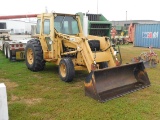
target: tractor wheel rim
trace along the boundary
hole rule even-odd
[[[30,47],[27,51],[27,60],[29,64],[32,64],[34,59],[34,57],[33,52],[31,48]]]
[[[66,65],[65,64],[61,64],[60,67],[60,72],[63,78],[64,77],[66,76]]]

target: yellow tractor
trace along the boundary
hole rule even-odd
[[[25,49],[25,53],[26,65],[30,71],[39,71],[44,70],[45,62],[51,62],[59,66],[59,73],[61,80],[67,82],[71,82],[75,75],[75,70],[88,70],[89,74],[84,82],[85,90],[85,95],[89,96],[101,102],[103,102],[120,96],[124,94],[132,92],[149,86],[150,82],[144,66],[142,62],[118,66],[116,65],[117,61],[116,55],[114,54],[115,52],[107,37],[91,36],[93,35],[84,36],[81,24],[79,15],[75,14],[50,13],[49,13],[44,13],[37,16],[37,25],[35,38],[31,39],[27,44]]]

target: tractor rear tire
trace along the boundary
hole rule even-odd
[[[40,41],[37,39],[31,39],[33,40],[29,40],[26,45],[25,52],[25,57],[26,65],[28,68],[30,70],[35,72],[44,70],[45,64],[45,62],[43,58],[43,52]]]
[[[75,75],[75,71],[73,62],[72,62],[71,58],[62,58],[59,64],[59,73],[61,80],[67,82],[71,82],[73,79]]]

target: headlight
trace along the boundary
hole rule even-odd
[[[51,39],[49,42],[50,45],[53,43]]]
[[[114,51],[114,56],[118,55],[117,54],[117,51]]]

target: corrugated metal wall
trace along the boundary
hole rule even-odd
[[[135,31],[135,35],[134,46],[149,47],[151,46],[156,48],[160,48],[160,24],[136,24]]]

